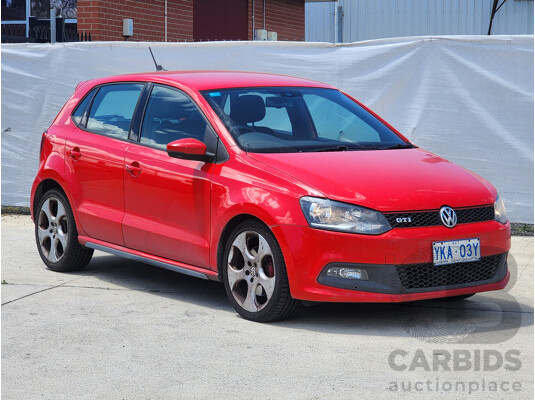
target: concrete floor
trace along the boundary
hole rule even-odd
[[[221,284],[197,279],[97,252],[86,270],[76,273],[55,273],[45,268],[35,247],[32,222],[28,216],[2,216],[1,289],[2,313],[2,399],[356,399],[389,399],[468,398],[533,399],[533,237],[514,237],[509,262],[513,278],[505,291],[479,294],[464,302],[448,303],[432,301],[399,305],[355,304],[325,304],[303,308],[293,320],[269,324],[258,324],[241,319],[230,306]]]

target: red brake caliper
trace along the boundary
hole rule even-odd
[[[273,277],[274,275],[274,270],[273,261],[269,261],[266,267],[267,272],[267,276],[269,277]]]

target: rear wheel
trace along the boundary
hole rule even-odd
[[[88,249],[79,244],[77,231],[73,214],[70,206],[64,194],[54,188],[45,193],[39,203],[35,217],[35,233],[36,241],[39,253],[43,261],[49,269],[60,272],[75,271],[84,268],[89,262],[93,253],[93,249]]]
[[[300,301],[293,299],[290,294],[288,278],[282,252],[272,233],[263,225],[256,221],[245,221],[236,227],[231,234],[227,242],[224,253],[223,280],[228,298],[237,312],[246,319],[259,322],[266,322],[284,319],[290,317],[299,307]]]

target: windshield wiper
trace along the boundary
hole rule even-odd
[[[412,148],[417,147],[413,145],[408,143],[403,143],[401,144],[400,143],[387,146],[383,147],[375,145],[356,145],[354,146],[338,145],[316,149],[303,149],[299,152],[338,152],[350,150],[382,150],[393,149]]]
[[[345,151],[349,149],[349,147],[344,145],[336,145],[338,146],[334,146],[317,149],[303,150],[301,151],[305,152],[309,152],[307,151],[314,152],[328,152]]]
[[[417,147],[409,143],[404,143],[402,144],[396,144],[389,146],[380,148],[381,150],[396,149],[414,148]]]

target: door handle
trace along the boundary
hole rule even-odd
[[[138,162],[134,162],[131,164],[125,164],[125,167],[128,172],[134,177],[136,177],[140,175],[142,169],[141,168]]]
[[[81,157],[82,154],[81,153],[79,148],[78,147],[74,147],[73,149],[68,151],[68,155],[75,161],[78,161]]]

